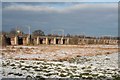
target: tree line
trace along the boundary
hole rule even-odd
[[[43,30],[39,29],[38,30],[34,30],[31,34],[33,36],[54,36],[54,37],[58,36],[71,37],[76,39],[77,38],[88,38],[97,39],[95,38],[102,39],[100,38],[105,39],[118,39],[120,37],[113,37],[107,36],[97,37],[93,36],[79,35],[73,35],[69,34],[69,33],[65,35],[55,34],[45,34],[45,32]],[[19,32],[14,28],[12,28],[9,32],[5,32],[5,31],[0,32],[0,34],[7,35],[13,35],[24,34],[22,35],[26,34],[22,31],[19,31]],[[27,34],[28,34],[28,33],[27,32]]]

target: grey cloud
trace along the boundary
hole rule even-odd
[[[36,29],[41,29],[45,31],[46,33],[50,33],[52,29],[64,29],[66,34],[69,33],[73,34],[77,34],[84,33],[88,35],[117,35],[117,31],[118,23],[117,19],[118,15],[117,9],[117,5],[116,3],[112,4],[102,4],[98,3],[100,4],[84,4],[82,5],[87,7],[82,7],[77,8],[78,6],[73,9],[74,8],[67,8],[63,10],[69,10],[66,12],[62,12],[64,13],[58,12],[53,12],[51,13],[47,11],[38,11],[14,10],[3,10],[3,28],[4,30],[9,29],[18,25],[24,27],[22,27],[25,32],[28,32],[24,25],[28,25],[31,24],[32,26],[32,31]],[[54,8],[57,10],[59,9]],[[79,5],[81,4],[76,4]]]
[[[73,3],[74,5],[62,8],[62,9],[57,8],[53,6],[39,5],[28,5],[22,4],[14,3],[11,5],[7,6],[3,8],[3,10],[18,11],[40,11],[51,12],[55,12],[62,13],[76,10],[87,9],[89,8],[94,9],[101,9],[102,8],[113,9],[117,8],[117,6],[114,2],[112,5],[112,3],[108,5],[108,3],[94,3],[94,5],[89,3],[83,4],[85,3],[81,3],[79,4]],[[57,5],[58,4],[60,3],[53,3]]]

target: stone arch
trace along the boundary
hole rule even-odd
[[[64,38],[63,40],[63,44],[66,44],[66,42]]]
[[[23,45],[23,37],[21,36],[19,37],[18,38],[18,45]]]
[[[6,43],[7,45],[11,45],[11,38],[10,37],[6,37]]]
[[[59,39],[56,39],[56,44],[59,44]]]
[[[43,39],[41,37],[39,41],[41,45],[42,43],[43,45]]]
[[[48,44],[51,44],[51,39],[48,39]]]

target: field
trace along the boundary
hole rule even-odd
[[[1,58],[2,62],[1,71],[2,75],[0,75],[4,78],[24,78],[29,75],[32,76],[36,77],[51,78],[71,78],[90,79],[103,79],[103,80],[108,78],[111,79],[116,79],[116,77],[120,77],[120,70],[118,67],[118,45],[42,45],[40,46],[8,46],[5,48],[1,49],[2,51],[1,55],[2,54]]]

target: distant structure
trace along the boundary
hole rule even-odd
[[[88,44],[107,44],[114,45],[118,44],[118,38],[109,38],[105,37],[107,38],[103,37],[98,38],[92,37],[76,37],[78,38],[74,37],[70,37],[64,36],[65,37],[59,36],[31,36],[27,34],[25,36],[25,34],[23,35],[16,35],[12,36],[2,35],[2,44],[9,45],[30,45],[28,44],[39,45],[43,44],[50,45],[78,45],[83,44],[81,45]]]

